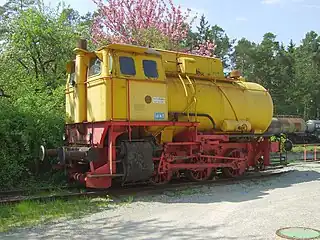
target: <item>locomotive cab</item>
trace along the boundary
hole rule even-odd
[[[146,49],[133,48],[130,46],[114,44],[101,48],[94,52],[88,52],[83,49],[76,49],[76,62],[69,67],[69,78],[66,90],[67,114],[75,123],[86,121],[91,122],[95,121],[122,120],[147,120],[151,121],[168,119],[168,112],[166,100],[167,97],[165,73],[162,63],[161,55],[155,51],[149,51]],[[73,78],[72,68],[75,73]],[[72,81],[74,85],[70,84]]]

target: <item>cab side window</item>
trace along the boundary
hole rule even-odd
[[[109,74],[112,74],[113,66],[113,56],[109,53],[108,57],[109,55],[109,65],[108,63],[109,70]]]
[[[120,66],[120,70],[123,75],[136,75],[135,63],[134,62],[133,58],[124,56],[120,56],[119,58]]]
[[[75,82],[76,84],[75,79],[75,65],[73,62],[71,69],[69,81],[69,83],[71,86],[75,86]]]
[[[145,76],[151,78],[158,78],[158,74],[157,65],[156,61],[152,60],[143,60],[143,67]]]
[[[89,76],[99,75],[101,72],[101,61],[98,57],[94,57],[96,58],[91,59],[89,65],[89,69],[88,76],[91,77]]]

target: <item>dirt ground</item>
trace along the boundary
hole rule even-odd
[[[52,224],[29,229],[18,230],[9,234],[0,234],[0,239],[111,239],[224,239],[228,240],[235,239],[275,239],[276,230],[283,227],[300,226],[315,228],[320,230],[320,163],[307,163],[293,166],[288,169],[294,171],[262,180],[249,180],[225,186],[205,186],[177,192],[171,192],[158,196],[136,199],[130,204],[118,206],[113,206],[99,213],[80,219]]]

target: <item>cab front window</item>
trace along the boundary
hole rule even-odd
[[[152,60],[143,60],[143,67],[145,76],[149,78],[158,78],[158,74],[157,65],[156,61]]]
[[[120,64],[120,68],[121,74],[126,75],[136,75],[136,72],[135,65],[134,61],[132,57],[120,56],[119,59]]]

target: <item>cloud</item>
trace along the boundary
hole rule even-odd
[[[277,4],[281,2],[281,0],[262,0],[261,3],[264,4],[269,4],[269,5],[273,4]]]
[[[314,8],[319,9],[320,7],[320,5],[312,4],[305,4],[301,6],[304,6],[302,7],[310,8]]]
[[[303,3],[307,1],[305,0],[262,0],[261,3],[264,4],[270,5],[283,4],[299,3]]]
[[[245,17],[236,17],[236,21],[242,22],[247,21],[249,20]]]

